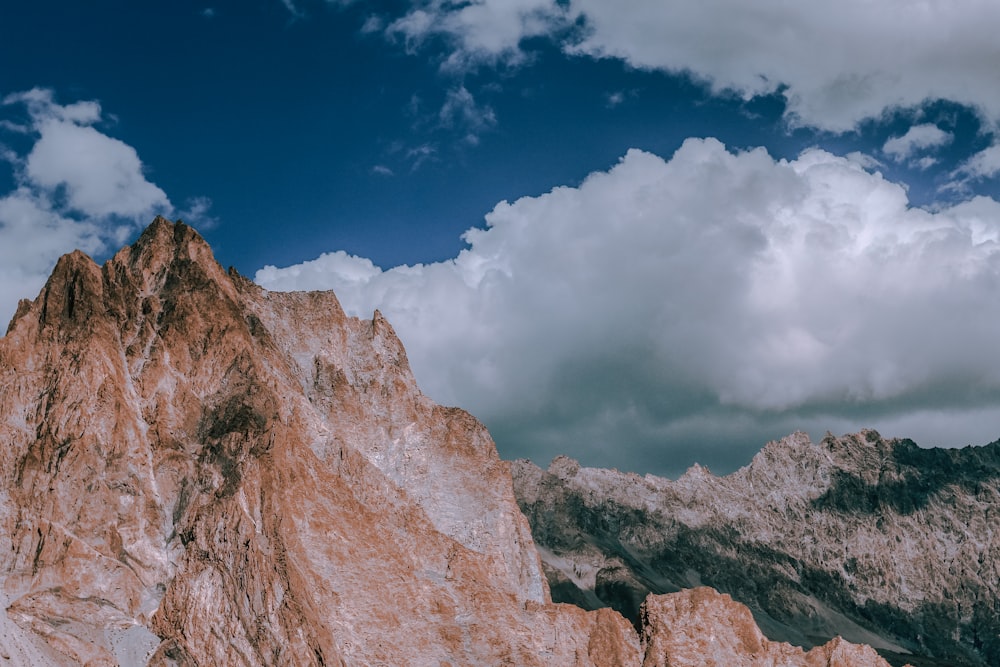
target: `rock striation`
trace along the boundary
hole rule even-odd
[[[516,505],[509,464],[500,460],[485,428],[466,412],[433,404],[416,386],[401,343],[378,311],[369,321],[346,317],[333,293],[270,293],[218,265],[205,241],[188,226],[158,218],[137,241],[100,266],[79,251],[62,258],[38,298],[21,303],[0,346],[0,662],[13,665],[49,666],[476,665],[639,667],[694,659],[690,643],[707,631],[721,637],[750,632],[766,650],[787,651],[760,640],[745,612],[733,626],[732,602],[705,590],[648,599],[641,636],[617,611],[553,603],[528,524]],[[791,650],[787,665],[815,665]]]
[[[545,472],[526,460],[513,463],[515,489],[541,555],[554,599],[591,609],[611,605],[641,627],[640,608],[646,595],[708,585],[747,605],[768,637],[807,647],[818,646],[837,636],[872,645],[895,665],[1000,665],[1000,443],[961,449],[921,449],[909,440],[885,439],[872,430],[814,443],[801,432],[768,444],[745,468],[721,478],[696,465],[676,481],[615,471],[583,468],[570,458],[557,457]]]

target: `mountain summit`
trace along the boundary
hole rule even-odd
[[[21,303],[0,348],[0,659],[15,665],[621,665],[696,664],[700,649],[656,619],[676,619],[685,598],[651,598],[642,637],[616,612],[553,604],[526,521],[514,499],[509,464],[500,460],[486,428],[462,410],[437,406],[418,390],[399,339],[378,311],[369,321],[346,317],[333,293],[270,293],[216,263],[207,244],[192,228],[158,217],[137,241],[100,267],[79,251],[62,258],[36,300]],[[807,655],[756,637],[749,649],[795,657],[791,664],[833,665],[842,648]],[[720,623],[719,638],[730,636],[710,608],[726,602],[705,591],[686,594],[705,617]],[[871,664],[880,664],[868,648],[845,646]],[[725,657],[744,645],[706,647]]]

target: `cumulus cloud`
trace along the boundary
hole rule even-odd
[[[862,119],[879,117],[885,109],[918,105],[929,99],[946,99],[974,107],[994,122],[1000,121],[1000,80],[995,63],[1000,61],[1000,45],[992,28],[1000,22],[1000,6],[975,0],[930,3],[907,0],[874,3],[867,0],[847,0],[837,3],[790,3],[779,0],[712,0],[696,3],[663,2],[659,0],[568,0],[475,0],[459,3],[442,0],[425,0],[387,27],[388,34],[405,40],[411,50],[436,37],[449,41],[451,51],[444,67],[459,69],[499,63],[519,63],[528,58],[522,44],[531,37],[551,36],[569,53],[599,58],[618,58],[637,68],[689,73],[719,91],[731,91],[746,98],[779,92],[786,98],[791,122],[836,131],[850,130]]]
[[[13,313],[19,298],[34,297],[60,255],[78,248],[93,254],[123,242],[136,225],[147,222],[157,213],[169,213],[173,208],[164,192],[145,178],[141,162],[132,147],[99,131],[94,127],[103,117],[100,104],[92,100],[65,105],[56,104],[52,90],[33,89],[4,97],[0,112],[14,115],[26,112],[26,120],[8,121],[2,129],[31,137],[31,147],[25,155],[5,147],[2,158],[14,166],[16,184],[13,190],[0,196],[0,317],[6,321]]]
[[[91,127],[60,119],[41,119],[36,126],[40,135],[26,161],[26,175],[33,184],[51,191],[65,187],[67,204],[70,208],[83,214],[98,217],[119,216],[132,218],[167,206],[168,199],[162,190],[145,179],[137,153],[131,146],[105,135]]]
[[[578,187],[560,187],[542,196],[499,203],[486,217],[486,228],[466,231],[467,248],[451,261],[381,270],[368,260],[337,252],[288,268],[265,267],[255,279],[269,289],[334,289],[349,312],[364,317],[379,307],[401,334],[421,386],[440,402],[462,405],[487,422],[508,454],[545,458],[560,452],[619,451],[628,443],[634,453],[673,451],[663,446],[695,438],[760,447],[762,434],[832,424],[874,425],[946,408],[1000,406],[1000,360],[994,352],[1000,324],[1000,202],[980,197],[934,213],[909,206],[905,188],[867,171],[857,162],[813,148],[791,161],[773,159],[763,149],[734,153],[715,140],[687,140],[670,160],[633,149],[611,170],[592,174]],[[997,426],[971,420],[954,437],[975,440]]]
[[[51,90],[35,89],[8,96],[4,101],[5,106],[25,104],[30,116],[29,132],[38,136],[25,160],[22,178],[26,185],[43,190],[51,197],[63,189],[67,208],[82,215],[99,218],[114,216],[133,218],[148,215],[150,211],[169,210],[169,203],[165,192],[145,179],[141,162],[134,148],[95,129],[92,125],[101,119],[101,110],[98,102],[88,101],[62,106],[55,103]]]
[[[930,123],[912,126],[903,136],[893,137],[886,141],[883,147],[883,152],[893,160],[899,162],[907,161],[919,153],[931,149],[943,147],[952,141],[953,135]],[[925,166],[932,166],[932,162]]]

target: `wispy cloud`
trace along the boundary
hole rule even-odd
[[[882,152],[896,162],[908,161],[918,153],[943,147],[953,140],[953,135],[930,123],[911,126],[904,135],[891,138],[884,143]],[[935,164],[933,158],[925,157],[917,160],[917,164],[925,168]]]
[[[404,153],[405,157],[410,163],[412,171],[416,171],[426,163],[436,159],[438,151],[437,147],[429,143],[425,143],[405,149]]]
[[[490,106],[477,103],[472,94],[463,86],[458,86],[447,91],[445,101],[438,114],[441,126],[451,129],[457,129],[463,133],[466,142],[474,145],[479,142],[479,137],[483,132],[493,128],[497,122],[494,111]]]
[[[189,224],[203,230],[209,230],[219,225],[220,220],[211,214],[212,200],[208,197],[202,196],[188,199],[185,203],[185,205],[178,213],[179,218]]]
[[[566,20],[567,11],[556,2],[544,0],[513,0],[455,3],[444,0],[416,2],[416,8],[387,25],[386,34],[392,38],[402,39],[410,51],[415,51],[431,38],[444,37],[452,42],[451,54],[442,61],[441,70],[451,72],[465,72],[484,64],[520,64],[531,58],[520,47],[522,40],[532,37],[546,35],[559,29]]]
[[[291,15],[292,19],[299,19],[304,17],[304,13],[299,9],[294,0],[280,0],[282,4],[288,12]]]
[[[1000,143],[995,143],[972,156],[959,168],[959,173],[973,179],[991,178],[1000,174]]]
[[[695,4],[642,0],[611,2],[604,0],[474,0],[459,3],[442,0],[418,0],[407,14],[386,25],[386,34],[415,52],[437,38],[446,40],[450,52],[441,65],[444,71],[467,71],[486,65],[517,65],[531,60],[524,44],[532,38],[549,37],[571,54],[620,59],[636,68],[690,73],[717,92],[730,91],[747,98],[778,93],[786,98],[788,122],[840,132],[853,129],[861,120],[879,117],[887,109],[920,105],[927,100],[948,99],[978,110],[993,121],[1000,121],[1000,86],[996,85],[995,63],[1000,61],[1000,44],[993,29],[1000,21],[1000,5],[964,0],[928,5],[914,2],[891,5],[854,0],[833,4],[727,0]]]

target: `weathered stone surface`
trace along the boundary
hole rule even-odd
[[[436,406],[416,388],[402,346],[380,313],[365,321],[346,317],[332,293],[271,294],[218,266],[205,242],[190,227],[158,219],[137,242],[100,267],[80,252],[63,257],[36,301],[22,305],[0,347],[0,564],[10,600],[5,614],[54,660],[107,666],[150,656],[150,664],[206,665],[411,664],[606,664],[603,650],[621,656],[638,650],[638,639],[623,620],[548,604],[548,591],[526,522],[514,503],[509,471],[482,425],[464,411]]]
[[[561,456],[545,472],[527,461],[513,463],[516,494],[529,521],[556,599],[575,602],[589,609],[610,605],[637,622],[639,603],[648,593],[662,593],[702,585],[711,586],[748,605],[769,637],[807,647],[823,644],[836,635],[875,646],[896,665],[909,661],[922,665],[996,665],[1000,657],[1000,513],[1000,444],[960,449],[921,449],[910,441],[885,439],[873,430],[814,443],[802,433],[768,444],[747,467],[721,478],[696,465],[677,481],[582,467]]]
[[[643,667],[890,667],[871,647],[851,644],[838,637],[823,646],[806,651],[786,643],[772,642],[765,638],[755,623],[749,609],[711,588],[701,587],[667,595],[649,595],[642,607],[643,635],[645,650]]]

